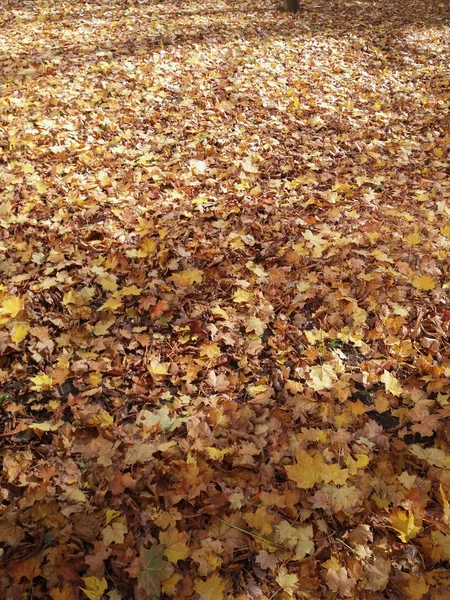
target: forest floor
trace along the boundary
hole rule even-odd
[[[216,600],[287,600],[291,598],[450,599],[450,179],[450,0],[399,2],[395,0],[305,0],[299,15],[284,14],[272,1],[4,1],[0,10],[0,443],[1,454],[0,597],[6,600],[121,600],[157,598]]]

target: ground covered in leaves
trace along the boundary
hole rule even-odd
[[[317,598],[450,598],[450,355],[449,351],[450,227],[450,26],[448,1],[306,0],[300,15],[285,15],[271,2],[24,1],[4,2],[0,14],[0,289],[1,599],[77,600],[170,598],[203,600]]]

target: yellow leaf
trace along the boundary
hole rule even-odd
[[[171,562],[175,564],[180,560],[185,560],[189,555],[189,549],[186,543],[188,537],[185,532],[180,532],[175,528],[169,528],[168,530],[160,532],[159,537],[160,544],[164,546],[164,556]]]
[[[254,298],[253,293],[240,288],[234,293],[233,297],[233,301],[237,303],[247,303],[252,304],[254,300]]]
[[[422,460],[426,460],[430,464],[437,467],[444,469],[450,469],[450,456],[448,455],[442,450],[438,448],[430,447],[432,448],[425,448],[422,446],[417,444],[413,444],[409,447],[409,451],[417,457]]]
[[[442,533],[438,531],[434,531],[431,535],[434,543],[440,547],[442,558],[447,561],[450,560],[450,535]]]
[[[111,179],[108,174],[105,170],[102,170],[98,173],[97,178],[99,182],[102,187],[106,187],[110,186],[111,182]]]
[[[121,290],[120,291],[118,295],[121,297],[126,296],[140,296],[142,292],[142,288],[140,288],[135,285],[130,285],[132,286],[126,286]]]
[[[230,454],[228,453],[234,452],[232,448],[219,449],[212,447],[205,447],[205,449],[208,453],[210,459],[213,460],[217,460],[221,461],[225,455]]]
[[[102,374],[99,372],[94,372],[89,375],[89,382],[92,386],[97,387],[101,382],[103,378]]]
[[[385,384],[386,391],[391,393],[396,396],[401,396],[403,391],[401,386],[399,382],[396,377],[389,372],[385,370],[383,374],[380,378],[380,381]]]
[[[398,508],[391,513],[390,517],[393,529],[395,530],[398,536],[403,543],[407,543],[411,539],[415,537],[421,529],[421,527],[417,527],[414,522],[414,516],[411,512]]]
[[[213,359],[217,357],[221,354],[221,350],[217,343],[213,342],[211,343],[204,343],[200,346],[199,351],[201,356],[207,357],[211,359]]]
[[[103,593],[107,590],[108,586],[105,578],[100,579],[94,576],[92,577],[87,577],[83,578],[84,583],[86,587],[84,588],[79,587],[86,595],[90,600],[101,600]]]
[[[170,367],[170,362],[163,362],[165,363],[160,362],[158,358],[154,357],[150,361],[147,366],[148,371],[155,376],[162,376],[167,375]]]
[[[265,535],[270,535],[273,529],[272,527],[272,523],[275,517],[275,516],[267,513],[265,507],[259,507],[254,514],[249,512],[244,514],[244,518],[247,523],[252,529],[256,529],[260,534]]]
[[[11,338],[13,342],[17,344],[24,340],[27,337],[30,326],[28,322],[17,322],[13,327],[11,331]]]
[[[177,287],[187,287],[192,285],[195,283],[201,284],[203,279],[204,271],[197,269],[188,269],[174,274],[169,278],[174,282]]]
[[[338,378],[331,365],[327,363],[322,364],[324,365],[317,365],[312,367],[310,371],[311,382],[309,384],[312,389],[316,391],[320,391],[326,389],[331,389]]]
[[[24,308],[25,304],[24,299],[16,296],[7,296],[2,302],[0,306],[0,314],[2,314],[13,318],[17,316]]]
[[[225,583],[217,574],[213,574],[205,581],[198,579],[195,581],[194,588],[196,593],[200,596],[200,600],[223,600],[224,596],[225,587]]]
[[[67,502],[72,502],[76,503],[81,502],[87,502],[87,499],[84,493],[80,489],[75,486],[70,486],[60,497],[60,499]]]
[[[114,297],[109,298],[100,308],[99,310],[110,310],[113,312],[122,306],[122,300],[118,297]]]
[[[114,318],[113,320],[105,321],[100,321],[96,323],[92,331],[93,331],[94,335],[99,336],[105,335],[110,327],[114,322]]]
[[[321,475],[323,482],[328,483],[332,482],[336,485],[345,485],[349,475],[349,472],[347,468],[342,468],[337,464],[324,464]]]
[[[174,573],[171,577],[162,584],[162,590],[163,594],[170,596],[175,596],[177,586],[182,577],[180,574]]]
[[[424,190],[416,190],[416,195],[417,201],[421,202],[425,202],[428,201],[429,197],[429,195],[428,193],[423,191]]]
[[[252,162],[251,157],[246,157],[241,163],[244,171],[250,173],[258,173],[258,166],[253,163]]]
[[[58,428],[64,425],[64,421],[60,420],[55,423],[54,423],[50,421],[46,421],[39,423],[34,423],[28,426],[28,428],[34,430],[44,432],[56,431]]]
[[[433,278],[429,276],[425,275],[421,276],[415,276],[413,279],[413,286],[417,289],[425,291],[433,290],[436,286],[436,284]]]
[[[113,291],[113,292],[117,290],[118,286],[115,280],[110,278],[111,277],[101,277],[99,281],[103,289],[107,291]]]
[[[221,318],[225,320],[228,320],[228,315],[225,310],[224,310],[218,306],[211,309],[211,314],[217,317]]]
[[[100,409],[100,411],[90,417],[88,421],[89,425],[98,425],[102,428],[106,428],[113,424],[114,420],[112,416],[104,409]]]
[[[443,236],[448,237],[450,237],[450,226],[444,226],[440,228],[440,232]]]
[[[107,509],[106,512],[106,525],[109,525],[109,523],[121,514],[119,511],[112,509]]]
[[[312,540],[314,535],[312,525],[300,526],[291,526],[286,520],[282,520],[276,527],[276,537],[279,542],[286,545],[290,549],[295,549],[295,560],[301,560],[308,554],[310,555],[314,553],[315,548],[314,543]]]
[[[137,252],[136,256],[140,258],[145,258],[154,253],[155,253],[157,246],[156,247],[156,242],[151,238],[143,238],[140,248]]]
[[[34,385],[30,389],[37,391],[48,390],[52,385],[52,377],[51,377],[44,373],[40,374],[30,378]]]
[[[409,600],[420,600],[427,594],[429,590],[429,586],[426,582],[425,577],[422,575],[418,576],[410,575],[410,579],[408,583],[408,587],[405,588],[406,595]]]
[[[442,520],[446,525],[450,525],[450,505],[443,488],[442,484],[440,484],[439,489],[442,498],[443,508],[443,513]]]
[[[316,483],[320,483],[322,480],[322,471],[324,466],[324,462],[322,457],[319,453],[313,457],[303,450],[298,450],[296,457],[297,462],[293,465],[286,466],[285,469],[289,479],[295,482],[298,488],[303,489],[308,489],[313,488]]]
[[[292,596],[294,592],[296,586],[298,582],[298,576],[294,573],[291,574],[287,573],[285,568],[280,569],[280,574],[276,577],[276,581],[281,588],[287,593]]]
[[[125,534],[128,532],[128,528],[123,522],[119,521],[115,521],[103,529],[102,534],[103,541],[106,547],[110,546],[112,543],[117,544],[123,544],[125,538]]]
[[[410,244],[411,245],[416,245],[420,243],[421,239],[417,229],[412,233],[411,233],[404,238],[406,242]]]

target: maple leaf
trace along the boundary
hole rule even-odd
[[[245,172],[250,173],[258,173],[258,167],[252,161],[251,157],[247,156],[241,163],[243,168]]]
[[[385,370],[381,376],[380,381],[385,384],[386,391],[391,393],[396,396],[401,396],[403,391],[399,382],[392,374]]]
[[[80,588],[90,600],[101,600],[103,593],[107,590],[108,586],[107,582],[105,578],[100,579],[94,576],[82,578],[85,586],[85,588],[80,587]]]
[[[188,539],[188,537],[185,532],[178,532],[178,530],[174,528],[170,528],[165,531],[160,532],[159,537],[160,544],[164,547],[164,555],[170,562],[175,564],[180,560],[185,560],[189,555],[189,549],[186,543]]]
[[[331,389],[338,378],[331,364],[324,364],[311,367],[310,372],[311,381],[310,385],[314,391],[320,391],[326,389]]]
[[[377,555],[373,560],[373,564],[365,563],[364,568],[368,582],[366,586],[366,589],[374,591],[378,591],[382,592],[388,585],[391,568],[391,562],[389,559],[385,559]]]
[[[123,523],[119,521],[115,521],[115,522],[109,525],[103,530],[102,535],[103,540],[106,548],[113,543],[118,544],[123,544],[126,534],[128,530],[127,526]]]
[[[263,550],[256,556],[256,561],[262,569],[267,570],[267,569],[273,572],[276,570],[279,560],[274,554],[268,554],[267,550]]]
[[[406,543],[418,535],[422,528],[415,525],[414,516],[412,512],[406,511],[400,508],[398,508],[391,513],[390,518],[393,528],[402,542]]]
[[[417,576],[411,574],[409,579],[408,586],[404,590],[409,600],[420,600],[429,593],[430,587],[427,582],[425,576],[421,575]]]
[[[220,392],[224,391],[229,388],[229,383],[226,377],[223,373],[216,374],[216,371],[210,371],[207,376],[206,381],[214,390]]]
[[[296,455],[296,464],[284,467],[289,478],[296,483],[297,487],[301,489],[310,489],[316,484],[322,481],[322,470],[324,466],[323,458],[319,455],[311,456],[305,450],[299,450]]]
[[[188,269],[178,273],[174,273],[169,279],[173,281],[177,287],[186,287],[191,286],[195,283],[201,284],[203,280],[204,272],[198,269]]]
[[[25,304],[24,298],[22,298],[15,296],[7,296],[0,304],[0,314],[8,317],[15,318],[20,312],[24,310]]]
[[[276,578],[276,581],[281,588],[288,594],[292,596],[298,583],[298,576],[294,573],[288,573],[285,568],[281,568],[279,574]]]
[[[415,276],[413,279],[413,286],[417,289],[424,291],[428,291],[432,290],[437,286],[435,281],[432,277],[425,275],[421,276]]]
[[[201,600],[223,600],[224,596],[225,587],[225,583],[220,577],[220,576],[215,573],[204,581],[197,579],[194,584],[194,590],[199,596]]]
[[[249,526],[250,527],[257,530],[260,534],[265,535],[270,535],[272,532],[272,523],[275,517],[267,513],[266,509],[263,507],[259,507],[255,513],[245,513],[244,518]]]
[[[286,543],[290,549],[295,549],[295,560],[302,560],[307,555],[313,554],[315,549],[314,542],[312,541],[313,535],[313,530],[312,525],[297,526],[293,527],[287,521],[283,520],[276,526],[277,538],[280,543]]]
[[[31,386],[31,389],[37,391],[41,391],[50,389],[52,387],[53,383],[52,377],[44,373],[29,378],[33,382],[33,386]]]
[[[27,336],[31,325],[27,322],[16,322],[13,327],[10,334],[11,338],[14,343],[18,344],[24,340]]]
[[[170,362],[160,362],[159,358],[153,357],[147,365],[147,369],[149,373],[156,377],[163,376],[167,375],[169,371],[170,366]]]
[[[162,545],[153,546],[149,549],[141,548],[139,558],[142,569],[138,575],[138,584],[150,597],[155,596],[159,598],[161,593],[161,583],[170,578],[173,572],[173,566],[163,558],[165,550]]]
[[[431,533],[431,537],[434,543],[438,545],[441,552],[442,559],[446,560],[450,560],[450,535],[441,533],[440,531],[434,531]]]
[[[353,596],[353,591],[356,584],[356,579],[350,577],[346,568],[345,567],[341,567],[336,570],[333,568],[328,569],[325,579],[329,589],[333,592],[337,592],[342,598]]]

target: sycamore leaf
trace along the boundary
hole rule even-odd
[[[392,527],[396,532],[401,541],[405,543],[417,536],[417,535],[422,528],[415,525],[413,513],[399,508],[393,511],[390,516]]]
[[[224,596],[225,586],[225,582],[217,574],[213,574],[204,581],[198,579],[195,581],[194,588],[195,592],[200,596],[200,600],[223,600]]]
[[[90,600],[101,600],[103,593],[107,590],[108,586],[107,582],[105,578],[100,579],[96,577],[92,576],[83,578],[85,588],[80,587],[80,588]]]
[[[138,584],[150,597],[154,596],[159,597],[161,593],[161,583],[171,577],[173,570],[173,566],[163,558],[165,550],[161,544],[147,549],[141,548],[140,553],[140,562],[142,569],[139,573],[138,578]]]

